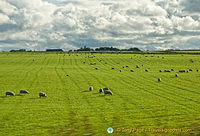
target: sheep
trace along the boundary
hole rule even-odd
[[[169,70],[164,70],[164,72],[172,72]]]
[[[138,64],[137,66],[136,64],[136,68],[139,68]]]
[[[40,92],[39,95],[39,97],[47,97],[46,93]]]
[[[29,94],[29,92],[25,90],[20,90],[20,93],[25,94]]]
[[[112,95],[113,93],[109,90],[104,90],[104,95],[108,94]]]
[[[189,71],[194,71],[191,69],[189,69]]]
[[[176,72],[175,77],[178,77],[178,74]]]
[[[104,90],[102,91],[109,90],[108,87],[106,87],[102,89]]]
[[[97,70],[98,70],[98,68],[94,68]]]
[[[161,78],[158,78],[158,82],[161,82]]]
[[[124,68],[123,66],[122,68]]]
[[[171,69],[171,71],[174,71],[174,69]]]
[[[159,70],[159,72],[162,72],[162,70]]]
[[[68,76],[69,76],[69,74],[65,75]]]
[[[132,72],[134,72],[134,70],[129,70]]]
[[[147,68],[145,71],[148,72]]]
[[[93,87],[91,85],[89,88],[90,91],[93,91]]]
[[[122,72],[122,70],[119,71]]]
[[[125,66],[128,68],[130,66]]]
[[[112,69],[115,69],[113,66]]]
[[[189,70],[187,70],[187,73],[189,73]]]
[[[100,88],[99,91],[100,93],[104,92],[102,88]]]
[[[184,70],[180,70],[178,71],[182,73],[183,72],[187,72]]]
[[[6,91],[6,97],[8,95],[15,96],[15,93],[13,92],[8,91],[7,93]]]
[[[198,72],[199,72],[199,70],[195,70]]]

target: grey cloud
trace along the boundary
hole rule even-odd
[[[132,1],[128,0],[116,0],[118,1],[107,0],[91,1],[87,0],[83,1],[79,0],[36,0],[32,1],[24,0],[3,0],[1,6],[0,14],[3,14],[2,18],[6,16],[8,20],[6,20],[0,24],[0,50],[6,50],[16,48],[23,48],[39,50],[44,50],[47,48],[62,48],[67,50],[87,46],[92,48],[102,46],[112,46],[121,48],[138,47],[144,50],[148,49],[149,50],[173,48],[187,49],[188,48],[199,48],[200,20],[200,14],[198,9],[189,10],[191,6],[199,4],[197,0],[190,1],[190,5],[186,0],[176,1],[178,0],[143,0],[139,1],[135,0]],[[182,37],[181,44],[178,40]]]

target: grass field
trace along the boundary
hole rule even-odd
[[[108,54],[93,54],[97,57],[88,58],[86,54],[74,54],[70,55],[58,54],[32,53],[0,53],[0,136],[27,136],[31,135],[38,136],[67,136],[71,135],[76,136],[94,136],[117,135],[121,136],[132,135],[193,135],[200,135],[200,72],[195,71],[200,68],[200,56],[196,55],[160,55]],[[113,94],[113,96],[101,94],[97,91],[104,87],[109,87]],[[175,77],[175,73],[181,69],[193,69],[193,72],[185,73],[178,73],[180,77]],[[30,94],[26,95],[18,95],[21,89],[29,90]],[[16,96],[5,96],[5,91],[11,91],[15,92]],[[109,135],[106,131],[108,127],[114,127],[114,133]],[[48,97],[44,98],[39,98],[38,92],[45,92]],[[150,131],[146,131],[150,129],[159,131],[163,129],[171,131],[165,133]],[[165,72],[159,72],[159,70],[171,69],[175,70],[169,73]],[[129,133],[129,129],[140,130],[140,132]],[[93,92],[88,91],[90,86],[95,87]],[[183,130],[171,133],[172,129]],[[159,76],[163,81],[158,82]],[[90,65],[90,63],[96,63],[96,65]],[[135,72],[129,72],[132,68]],[[136,69],[136,64],[140,67]],[[146,68],[150,72],[145,72]],[[191,58],[194,62],[190,62]],[[118,72],[121,68],[122,72]],[[121,132],[116,131],[121,129]]]

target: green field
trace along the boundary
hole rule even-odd
[[[178,135],[182,136],[186,135],[200,135],[200,72],[195,71],[200,68],[200,55],[161,55],[107,54],[94,54],[96,57],[90,54],[88,59],[88,54],[69,54],[22,53],[0,53],[0,136],[27,136],[31,135],[38,136],[94,136],[117,135],[121,136],[132,135]],[[112,96],[98,93],[99,89],[104,87],[109,87],[113,94]],[[181,69],[193,69],[194,71],[187,73],[178,73],[179,77],[175,77],[176,72]],[[29,90],[30,94],[26,95],[19,95],[21,89]],[[5,96],[5,91],[11,91],[15,92],[16,96]],[[108,127],[114,127],[114,133],[109,135],[106,131]],[[39,98],[39,92],[45,92],[48,97],[44,98]],[[171,131],[164,133],[152,131],[148,129],[160,131],[162,129]],[[140,132],[129,133],[128,129],[140,130]],[[167,70],[175,69],[169,73],[165,72],[159,72],[159,70]],[[91,85],[95,89],[91,92],[88,90]],[[181,132],[171,132],[173,129],[182,130]],[[125,128],[120,133],[115,130]],[[163,81],[158,82],[159,76]],[[90,63],[96,63],[96,65],[90,65]],[[135,72],[129,72],[132,68]],[[140,67],[136,69],[136,64]],[[150,72],[145,72],[146,68]],[[194,62],[190,62],[191,58]],[[122,72],[118,72],[121,68]]]

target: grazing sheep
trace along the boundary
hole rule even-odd
[[[124,68],[123,66],[122,68]]]
[[[162,72],[162,70],[159,70],[159,72]]]
[[[161,78],[158,78],[158,82],[161,82]]]
[[[98,68],[94,68],[97,70],[98,70]]]
[[[69,76],[69,74],[65,75],[68,76]]]
[[[145,71],[148,72],[147,68]]]
[[[189,70],[187,70],[187,73],[189,73]]]
[[[171,69],[171,71],[174,71],[174,69]]]
[[[40,92],[39,95],[39,97],[47,97],[46,93]]]
[[[195,70],[198,72],[199,72],[199,70]]]
[[[191,69],[189,69],[189,71],[194,71]]]
[[[178,71],[182,73],[183,72],[187,72],[184,70],[180,70]]]
[[[20,90],[20,93],[25,94],[29,94],[29,92],[25,90]]]
[[[112,92],[108,90],[104,90],[104,95],[108,94],[112,95],[113,93]]]
[[[164,70],[164,72],[172,72],[169,70]]]
[[[178,74],[176,72],[175,77],[178,77]]]
[[[115,69],[113,66],[112,69]]]
[[[103,91],[109,90],[108,87],[105,87],[104,89],[103,87]]]
[[[100,90],[99,88],[99,92],[102,93],[103,91],[102,87]]]
[[[6,92],[6,97],[8,95],[15,96],[15,94],[16,93],[12,92],[8,91],[10,92]]]
[[[134,72],[134,70],[129,70],[132,72]]]
[[[125,66],[128,68],[130,66]]]
[[[137,66],[136,64],[136,68],[139,68],[138,64]]]
[[[93,87],[91,85],[89,88],[90,91],[93,91]]]

